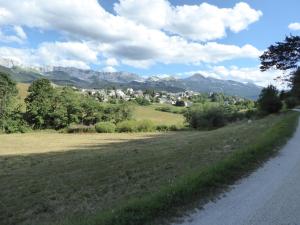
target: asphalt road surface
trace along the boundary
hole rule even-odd
[[[270,160],[262,167],[248,177],[243,179],[221,198],[215,202],[210,202],[201,209],[197,210],[190,215],[183,218],[180,223],[173,223],[183,225],[300,225],[300,122],[298,128],[294,136],[280,152],[277,157]]]

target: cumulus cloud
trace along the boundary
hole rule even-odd
[[[170,3],[166,0],[120,0],[119,2],[114,4],[114,9],[118,15],[129,19],[145,25],[145,26],[158,29],[162,28],[168,24],[170,19],[170,15],[172,15],[172,7]]]
[[[238,3],[232,8],[219,8],[207,3],[191,6],[172,6],[168,0],[121,0],[114,6],[117,16],[106,11],[96,0],[50,0],[16,0],[12,1],[0,0],[0,26],[10,26],[15,27],[16,37],[23,40],[27,36],[21,27],[35,28],[46,30],[55,30],[75,41],[69,43],[49,43],[41,44],[38,48],[29,50],[40,57],[44,57],[44,62],[48,64],[53,63],[64,63],[77,64],[81,66],[86,66],[97,61],[97,52],[107,58],[115,58],[120,62],[133,66],[145,68],[159,62],[167,64],[174,63],[196,64],[210,62],[210,63],[239,58],[255,58],[260,54],[259,50],[250,45],[239,46],[220,44],[213,42],[202,43],[198,41],[217,39],[225,36],[228,29],[234,32],[238,32],[246,28],[252,23],[258,20],[262,13],[252,8],[247,3]],[[87,48],[79,43],[90,43]],[[35,58],[34,62],[43,60]],[[49,48],[54,52],[48,51]]]
[[[291,30],[300,30],[300,23],[297,22],[289,24],[288,28]]]
[[[195,40],[206,41],[221,38],[226,35],[226,29],[236,32],[246,29],[251,23],[257,22],[262,15],[261,11],[253,9],[246,3],[242,2],[238,3],[232,8],[218,8],[218,7],[207,3],[203,3],[198,5],[191,5],[173,6],[166,0],[120,0],[120,3],[115,3],[114,8],[118,15],[129,19],[141,24],[151,27],[163,29],[190,39]]]
[[[56,42],[52,43],[46,42],[40,45],[35,49],[16,48],[8,47],[0,47],[0,55],[2,58],[11,59],[15,61],[19,64],[26,65],[41,66],[46,65],[51,65],[71,67],[76,67],[84,69],[90,69],[89,64],[97,61],[97,57],[98,53],[89,47],[88,43],[80,42]]]

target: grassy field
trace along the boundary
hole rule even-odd
[[[69,218],[91,216],[104,210],[115,208],[131,199],[155,193],[163,187],[171,185],[180,178],[187,176],[195,171],[199,171],[221,160],[242,148],[253,144],[266,131],[282,120],[286,116],[271,116],[264,119],[250,123],[244,123],[234,124],[214,131],[202,132],[193,131],[149,134],[73,134],[39,133],[0,135],[0,224],[28,224],[33,225],[56,224]]]
[[[163,112],[155,110],[155,108],[158,106],[156,105],[152,105],[148,106],[136,106],[135,109],[134,114],[134,118],[138,120],[143,120],[147,119],[152,121],[157,125],[165,124],[166,125],[174,125],[172,124],[179,125],[183,125],[184,123],[184,118],[182,114],[176,114],[167,112]]]

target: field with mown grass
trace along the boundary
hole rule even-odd
[[[153,121],[156,125],[176,125],[183,126],[185,121],[184,116],[181,114],[176,114],[168,112],[162,112],[155,109],[160,104],[153,104],[155,105],[143,106],[136,106],[134,112],[133,118],[137,120],[149,120]]]
[[[204,132],[194,131],[159,133],[120,134],[65,134],[41,132],[35,133],[0,135],[0,224],[42,225],[47,224],[105,224],[144,224],[140,222],[153,217],[152,207],[161,206],[150,198],[148,199],[152,205],[140,210],[144,212],[150,210],[145,218],[134,214],[134,219],[140,219],[140,221],[133,222],[132,214],[120,213],[119,217],[113,217],[111,210],[121,205],[126,205],[129,200],[138,198],[142,199],[146,196],[150,196],[167,187],[177,184],[177,181],[194,173],[198,173],[245,148],[254,144],[266,134],[269,140],[281,124],[285,124],[285,130],[290,134],[296,121],[296,113],[290,113],[280,116],[271,116],[251,123],[241,122],[224,127],[217,130]],[[103,222],[101,216],[104,211],[109,212],[105,214],[108,222]],[[144,203],[139,203],[141,207],[145,207]],[[119,221],[113,221],[108,218],[113,218]],[[280,138],[273,136],[276,140]]]

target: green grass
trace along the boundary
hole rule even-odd
[[[274,147],[282,144],[293,131],[297,120],[298,113],[290,113],[280,116],[273,116],[251,123],[237,123],[214,131],[200,132],[194,131],[162,133],[124,134],[80,134],[36,133],[5,135],[0,135],[0,224],[28,224],[32,225],[55,224],[90,224],[133,225],[152,224],[152,218],[173,215],[175,208],[196,199],[200,199],[221,186],[230,183],[239,177],[273,152]]]
[[[184,119],[183,115],[166,112],[162,112],[155,109],[159,106],[155,105],[151,105],[149,106],[136,106],[134,111],[134,115],[133,118],[137,120],[149,120],[153,121],[156,125],[183,125],[185,120]]]

